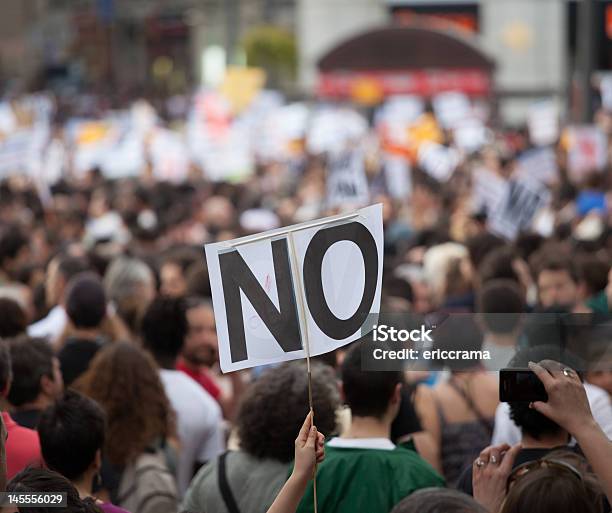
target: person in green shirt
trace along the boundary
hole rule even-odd
[[[414,451],[394,444],[390,440],[390,426],[398,412],[401,398],[402,372],[363,371],[361,365],[361,347],[359,343],[349,350],[342,364],[342,388],[345,401],[352,411],[351,425],[344,435],[330,439],[325,446],[325,461],[318,467],[316,479],[318,510],[327,513],[387,513],[406,496],[421,488],[445,486],[444,479]],[[314,511],[313,486],[309,485],[296,513],[310,513]]]

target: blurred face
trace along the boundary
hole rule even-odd
[[[43,393],[50,399],[54,400],[60,397],[64,389],[64,385],[59,360],[54,357],[53,360],[53,371],[52,380],[48,377],[44,376],[41,384]]]
[[[162,266],[160,273],[161,283],[161,290],[162,294],[174,297],[184,296],[187,288],[187,284],[181,268],[180,266],[174,263],[167,263]]]
[[[433,308],[431,297],[431,292],[428,285],[423,281],[411,281],[413,293],[413,299],[412,308],[415,313],[429,313]]]
[[[211,366],[218,360],[218,343],[217,339],[214,315],[212,308],[208,305],[198,306],[187,311],[188,331],[185,341],[182,354],[183,358],[194,365],[200,365]]]
[[[565,270],[543,270],[538,277],[538,290],[541,305],[546,308],[556,305],[569,306],[573,306],[577,300],[577,285],[573,280],[570,274]]]

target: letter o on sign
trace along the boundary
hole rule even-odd
[[[364,323],[368,315],[376,293],[378,274],[378,254],[375,240],[369,230],[362,223],[353,222],[319,230],[309,243],[304,259],[303,275],[305,294],[309,310],[314,320],[321,330],[330,337],[337,340],[345,339],[356,332]],[[336,317],[327,304],[324,293],[322,279],[322,263],[327,250],[335,243],[344,240],[351,241],[359,247],[364,260],[365,280],[364,289],[360,304],[354,314],[349,318],[344,320]]]

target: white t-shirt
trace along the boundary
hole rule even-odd
[[[47,337],[52,344],[58,339],[63,332],[68,321],[67,315],[63,307],[59,305],[54,306],[47,315],[47,316],[32,324],[27,328],[27,332],[30,337]]]
[[[184,494],[192,478],[195,462],[206,462],[212,460],[224,450],[223,420],[220,407],[216,400],[195,381],[183,372],[173,370],[161,369],[160,374],[166,393],[171,404],[176,413],[178,434],[181,446],[178,460],[177,481],[180,495]]]
[[[612,440],[612,405],[609,394],[599,387],[592,385],[588,383],[584,383],[585,389],[593,416],[608,438]],[[514,423],[510,416],[510,409],[508,403],[500,403],[497,408],[495,416],[495,425],[491,444],[496,445],[506,443],[510,445],[514,445],[520,442],[522,437],[520,428]]]

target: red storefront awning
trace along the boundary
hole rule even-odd
[[[339,99],[353,97],[357,89],[366,88],[382,95],[399,94],[413,94],[428,96],[450,90],[461,91],[472,96],[487,96],[491,91],[494,62],[470,43],[463,39],[444,32],[417,27],[399,27],[393,26],[367,32],[342,43],[323,56],[318,63],[319,77],[317,92],[321,97]]]

